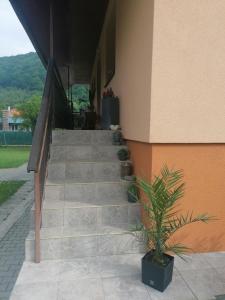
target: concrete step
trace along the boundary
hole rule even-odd
[[[144,247],[143,242],[132,233],[132,226],[127,225],[119,226],[111,226],[83,227],[81,230],[77,229],[64,227],[46,228],[41,229],[41,260],[64,259],[69,259],[83,257],[109,255],[140,253],[144,252]],[[26,240],[26,261],[34,261],[34,232],[31,231]]]
[[[78,183],[46,184],[45,189],[45,199],[49,203],[53,202],[53,206],[57,209],[57,201],[65,201],[65,205],[80,206],[86,205],[91,206],[110,204],[114,204],[114,205],[123,203],[127,196],[127,190],[129,182],[125,180],[118,180],[120,181],[108,182],[100,182]]]
[[[53,137],[52,144],[55,145],[112,145],[112,137],[113,131],[107,130],[56,130],[54,131],[53,132]]]
[[[125,146],[101,145],[80,145],[76,146],[72,145],[67,145],[65,146],[61,145],[59,146],[53,145],[52,144],[51,149],[50,161],[53,162],[78,161],[82,161],[86,162],[91,161],[118,161],[117,152],[121,149],[126,149],[128,148],[124,145]]]
[[[55,130],[53,134],[53,142],[51,148],[51,159],[48,165],[48,174],[45,189],[45,198],[43,203],[41,237],[41,260],[56,259],[68,259],[82,257],[121,254],[138,253],[144,250],[143,244],[130,232],[140,220],[140,205],[127,203],[127,187],[129,183],[120,179],[120,163],[117,158],[118,150],[127,146],[112,146],[112,131],[101,131],[79,130],[75,131]],[[34,260],[34,231],[32,230],[26,240],[26,260]]]
[[[133,224],[137,224],[140,220],[140,207],[139,203],[130,204],[127,200],[127,187],[128,183],[124,181],[125,182],[109,183],[98,183],[76,184],[54,185],[46,185],[45,190],[45,198],[43,204],[42,223],[42,227],[54,227],[61,226],[74,227],[90,225],[94,226],[99,225]],[[34,206],[32,209],[32,221],[34,217]],[[34,226],[34,220],[30,223]]]
[[[65,182],[96,182],[107,181],[109,182],[118,181],[120,177],[120,162],[113,162],[53,162],[48,164],[48,183],[56,183],[64,181]]]
[[[140,204],[135,204],[126,203],[123,205],[116,205],[94,206],[73,207],[53,208],[43,208],[42,215],[42,227],[44,228],[61,227],[82,228],[82,226],[113,225],[133,224],[134,225],[140,222]],[[33,214],[34,216],[34,209],[32,209]]]

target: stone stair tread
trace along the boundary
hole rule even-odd
[[[100,179],[76,179],[78,178],[64,179],[55,180],[49,179],[47,177],[45,185],[55,185],[57,186],[65,184],[89,184],[106,183],[115,183],[119,181],[115,181],[115,179],[110,180],[106,180],[104,181],[99,178]]]
[[[78,164],[76,163],[85,164],[104,164],[108,163],[113,164],[119,164],[119,166],[121,162],[119,160],[115,161],[108,160],[104,161],[92,160],[88,161],[90,160],[84,161],[86,160],[77,160],[73,161],[75,160],[67,161],[52,161],[50,160],[48,164],[48,166],[62,164],[66,164],[70,165],[70,163]]]
[[[88,226],[83,226],[79,228],[63,227],[41,228],[41,239],[52,239],[67,238],[72,237],[91,236],[108,235],[129,234],[133,234],[134,228],[135,230],[135,225],[133,224],[121,224],[119,225],[110,225]],[[27,237],[26,241],[33,240],[34,240],[34,232],[35,231],[31,230]]]
[[[132,206],[132,207],[136,206],[140,206],[140,203],[136,202],[137,203],[130,203],[126,200],[121,198],[122,199],[115,199],[111,200],[105,199],[105,201],[101,200],[92,202],[83,200],[79,201],[75,201],[47,200],[45,199],[43,203],[43,210],[57,210],[65,208],[76,208],[95,207],[114,207],[122,206],[120,207],[127,206]],[[33,205],[31,209],[33,212],[35,209],[35,205]]]
[[[89,159],[91,160],[85,159],[74,159],[54,160],[50,159],[48,163],[49,165],[56,164],[64,164],[79,163],[88,164],[93,163],[91,164],[104,163],[115,163],[120,164],[121,162],[117,159],[112,160],[112,159],[99,160]]]
[[[127,149],[127,146],[125,145],[118,146],[114,145],[52,145],[51,148],[50,163],[53,162],[71,162],[75,161],[79,162],[87,162],[91,161],[96,162],[100,161],[105,162],[110,161],[118,161],[117,152],[121,149]]]
[[[74,207],[72,208],[81,207],[90,207],[113,206],[133,206],[140,205],[137,203],[129,203],[127,200],[127,188],[130,182],[123,180],[115,182],[109,182],[87,183],[75,183],[57,184],[50,184],[46,185],[45,192],[45,198],[43,204],[43,208],[50,209],[56,209]]]
[[[79,179],[81,178],[61,179],[57,180],[53,179],[48,179],[47,177],[46,181],[46,185],[60,185],[68,183],[69,184],[77,184],[75,183],[82,184],[101,183],[103,182],[101,178],[93,179]],[[103,181],[106,183],[112,183],[116,182],[115,179],[111,179],[113,180],[109,180]]]
[[[120,161],[112,161],[102,162],[98,161],[96,162],[84,162],[62,163],[63,162],[49,163],[48,166],[48,181],[53,182],[57,182],[61,180],[67,180],[73,182],[86,182],[117,181],[120,176]]]
[[[123,199],[116,199],[113,201],[108,202],[110,201],[104,203],[101,201],[93,203],[83,201],[83,200],[79,202],[78,201],[74,202],[70,201],[64,201],[64,204],[63,202],[61,207],[59,203],[57,207],[55,206],[54,205],[53,201],[45,201],[43,204],[43,208],[44,210],[51,209],[73,208],[77,208],[94,207],[116,207],[121,206],[119,207],[130,206],[140,206],[140,204],[138,203],[130,203]]]
[[[141,210],[139,205],[128,205],[97,206],[82,207],[62,207],[57,209],[53,208],[54,209],[45,208],[43,209],[42,218],[42,228],[51,228],[58,227],[62,226],[72,228],[73,230],[84,227],[89,226],[89,228],[93,228],[97,226],[118,226],[128,224],[136,224],[140,221]],[[34,209],[31,214],[31,218],[34,219]]]
[[[109,130],[55,130],[54,132],[53,130],[53,135],[52,144],[55,145],[88,145],[92,144],[103,145],[111,145],[112,143],[112,136],[113,132]]]
[[[129,184],[129,181],[122,179],[111,181],[103,180],[99,182],[100,181],[94,182],[95,181],[89,182],[77,182],[74,180],[67,179],[63,180],[57,180],[57,182],[51,182],[47,177],[45,184],[45,186],[61,186],[65,184],[81,185],[92,184],[119,184],[124,183]]]

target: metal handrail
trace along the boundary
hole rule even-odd
[[[50,156],[50,145],[52,137],[52,129],[56,127],[59,128],[73,129],[73,121],[72,111],[62,84],[61,78],[53,59],[50,59],[48,65],[44,89],[41,105],[34,132],[32,146],[29,160],[27,168],[28,172],[33,171],[34,173],[34,187],[35,209],[35,262],[40,262],[41,257],[40,248],[40,233],[42,214],[42,206],[45,182],[47,171],[47,163]]]

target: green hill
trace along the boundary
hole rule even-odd
[[[36,53],[30,53],[26,54],[6,57],[0,57],[0,103],[1,107],[14,106],[19,103],[25,101],[35,94],[40,95],[42,94],[45,77],[45,70],[40,61]]]
[[[45,76],[46,72],[37,54],[32,52],[32,53],[6,57],[0,57],[0,109],[4,109],[9,106],[14,107],[18,104],[20,104],[28,100],[35,95],[42,96],[44,85]],[[79,109],[81,107],[85,107],[88,103],[88,85],[74,85],[73,88],[73,97],[75,109]],[[82,101],[78,100],[82,98]]]
[[[36,53],[28,53],[28,54],[6,57],[0,57],[0,86],[3,88],[7,88],[11,87],[20,89],[25,90],[40,90],[43,88],[43,84],[45,75],[45,70],[40,61]]]

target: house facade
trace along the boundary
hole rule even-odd
[[[16,131],[21,129],[21,126],[23,122],[22,118],[20,117],[18,111],[15,109],[11,109],[9,106],[7,110],[2,110],[1,112],[2,116],[0,119],[0,130],[7,131]]]
[[[221,0],[214,1],[196,0],[146,0],[74,1],[54,2],[54,6],[48,1],[42,2],[19,0],[11,0],[12,5],[31,39],[45,67],[49,58],[54,57],[65,88],[76,83],[89,83],[95,93],[94,104],[97,112],[101,117],[101,95],[106,87],[111,87],[120,100],[120,124],[129,148],[134,165],[135,175],[151,180],[166,163],[170,168],[183,169],[186,186],[185,196],[180,203],[180,209],[196,213],[205,211],[219,220],[207,224],[194,224],[178,233],[174,238],[188,245],[196,252],[219,251],[225,250],[225,134],[225,107],[224,103],[225,87],[225,41],[224,37],[225,19],[225,2]]]
[[[110,1],[101,35],[92,75],[95,83],[99,72],[101,76],[101,94],[107,81],[107,54],[107,41],[111,39],[108,35],[113,22],[115,38],[115,71],[109,84],[120,99],[120,120],[123,133],[128,143],[135,169],[135,175],[149,179],[158,174],[162,166],[166,163],[169,167],[184,170],[184,179],[186,183],[185,196],[180,205],[180,209],[186,211],[200,212],[204,211],[217,217],[218,221],[205,225],[197,224],[181,231],[177,236],[178,240],[188,244],[195,251],[217,251],[225,249],[225,207],[224,203],[225,189],[224,181],[225,173],[225,140],[224,136],[225,128],[225,107],[224,103],[225,87],[224,83],[225,75],[224,61],[225,57],[225,41],[222,36],[225,24],[225,1],[179,1],[162,0],[152,1],[147,0],[139,1]],[[96,105],[101,102],[96,98]],[[100,64],[101,70],[97,70]]]

